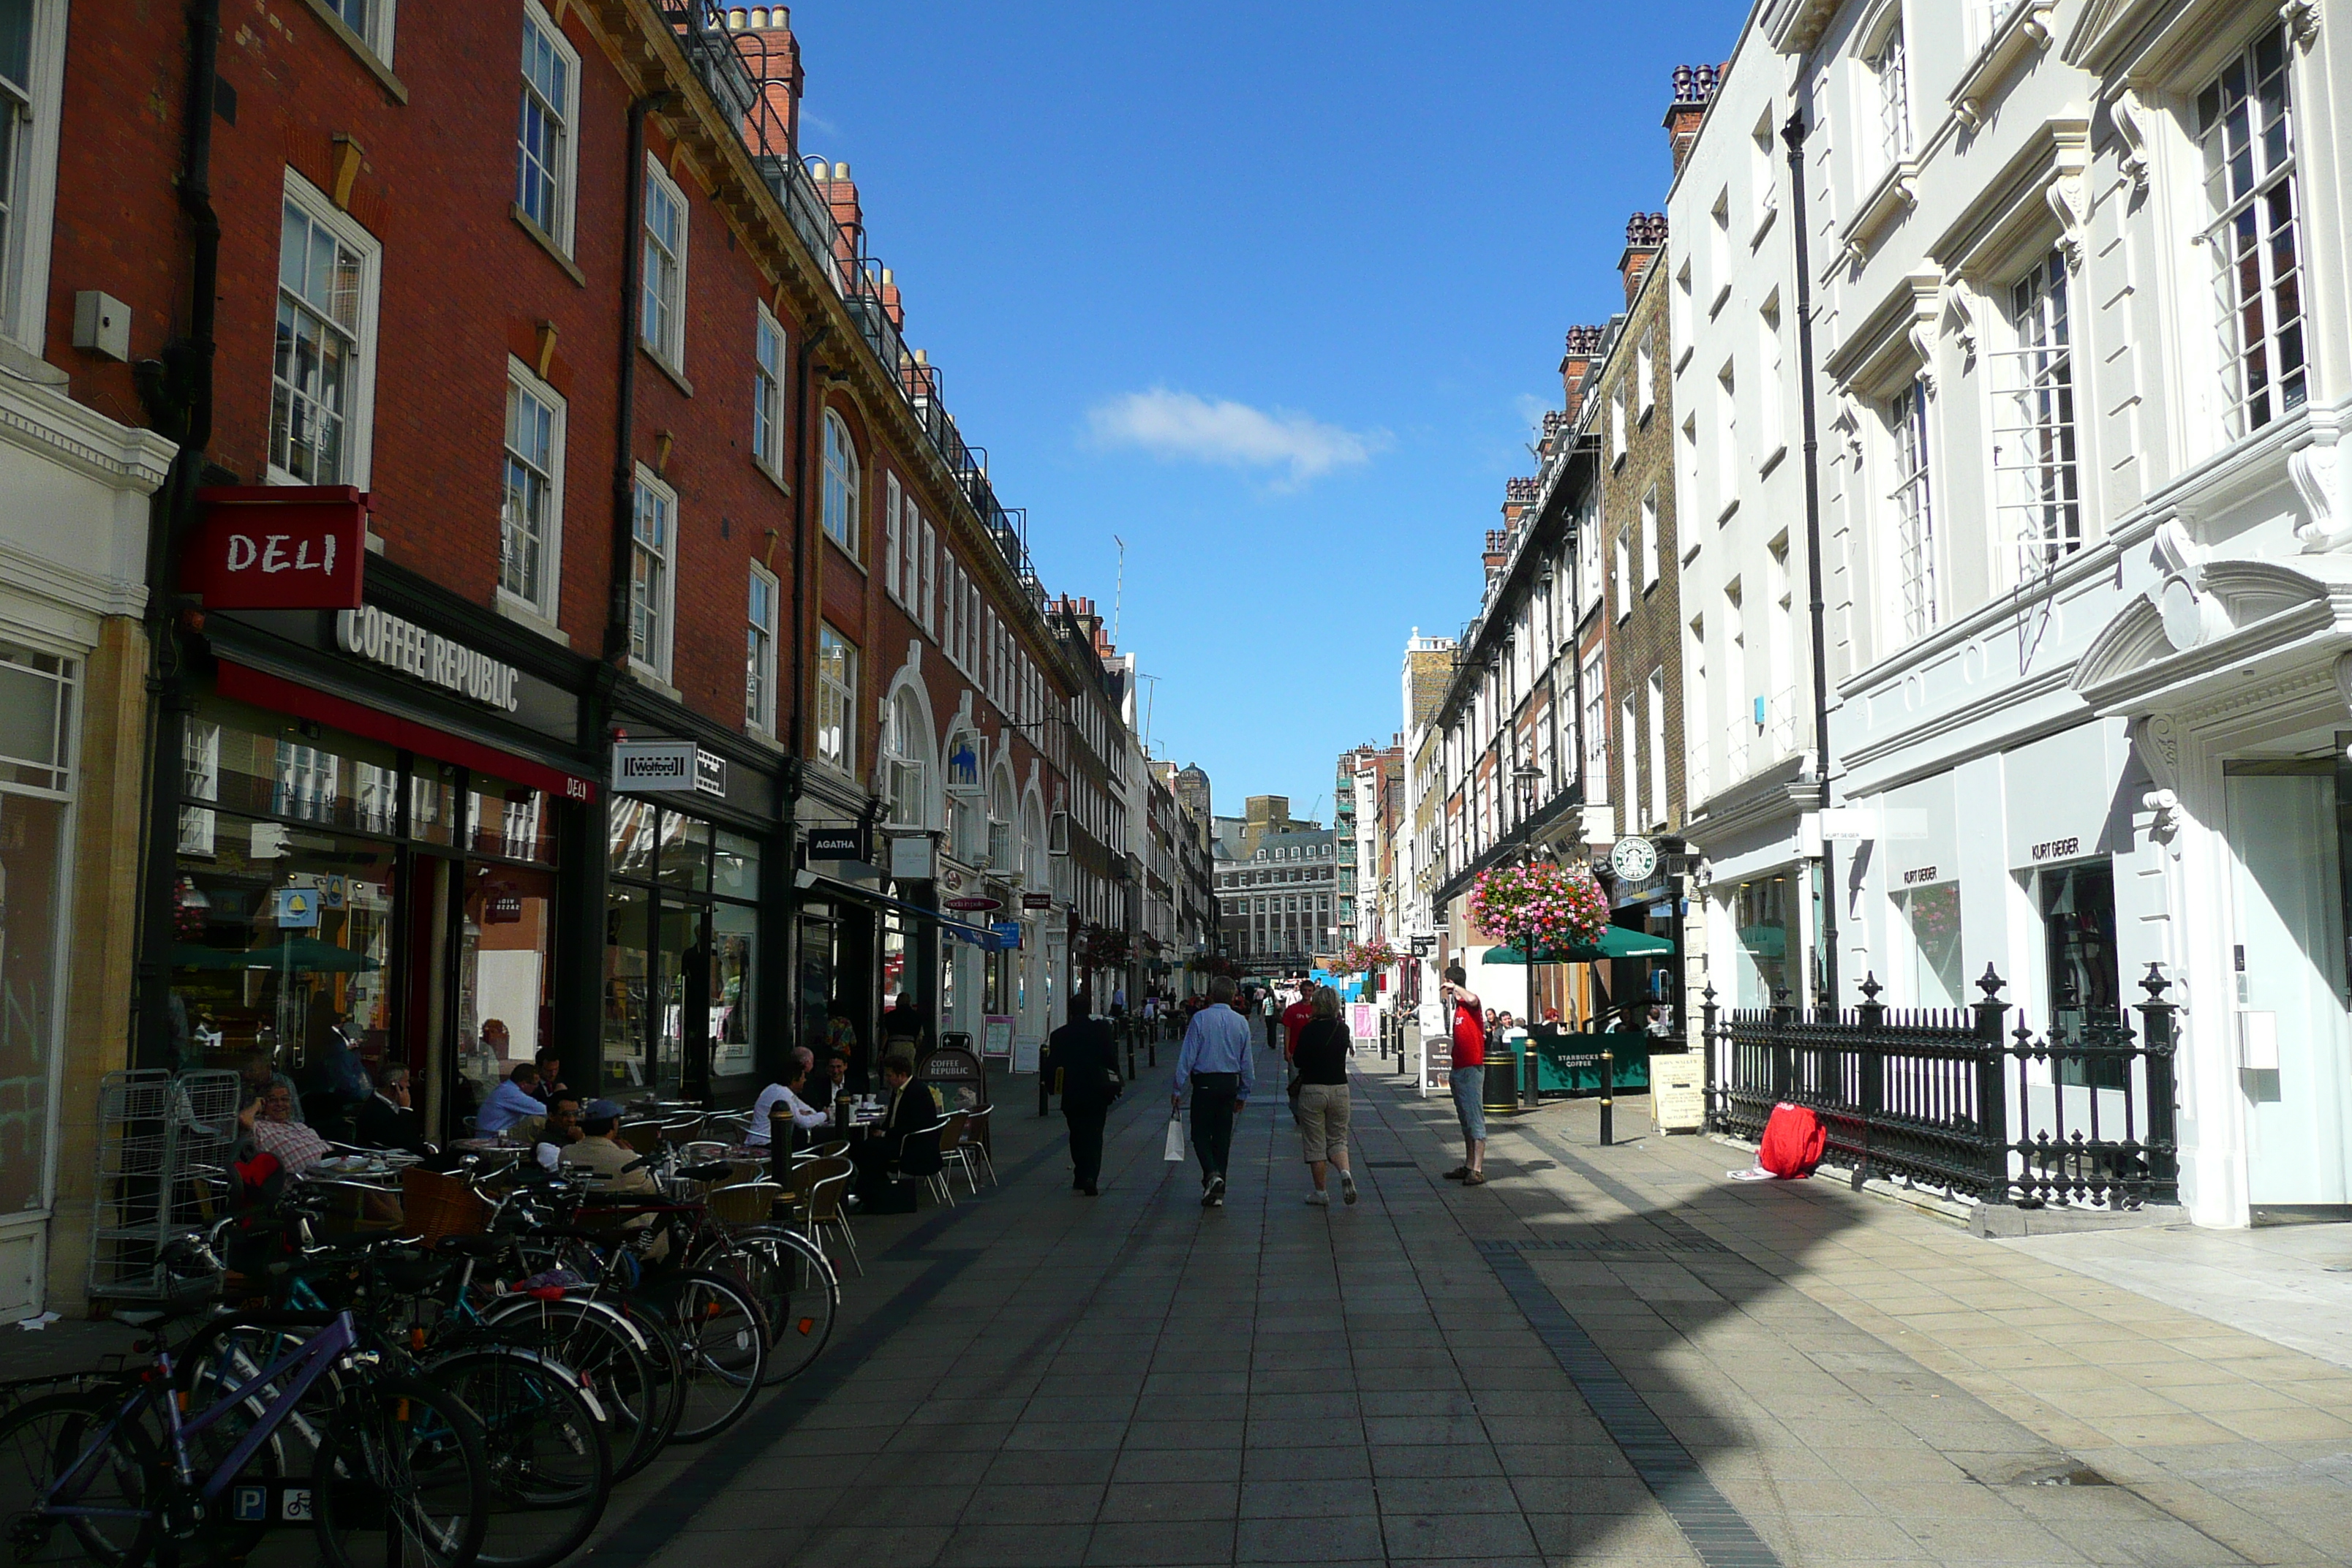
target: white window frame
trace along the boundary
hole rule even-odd
[[[388,69],[393,64],[398,0],[359,0],[359,4],[366,7],[367,15],[355,26],[344,12],[353,0],[323,0],[324,7],[333,15],[342,30],[357,40]]]
[[[1645,590],[1655,587],[1660,581],[1661,561],[1659,494],[1656,485],[1652,485],[1640,501],[1640,530],[1643,583]]]
[[[1934,629],[1939,619],[1936,579],[1934,505],[1927,390],[1924,380],[1916,378],[1883,408],[1889,434],[1888,449],[1891,483],[1886,492],[1890,537],[1893,542],[1901,634],[1906,643],[1916,641]]]
[[[0,174],[0,198],[5,208],[5,225],[0,225],[0,335],[37,358],[45,352],[49,266],[53,241],[67,30],[66,0],[33,0],[30,26],[23,97],[10,105],[16,121],[8,146],[9,164]]]
[[[663,684],[669,685],[674,647],[678,520],[677,492],[644,464],[636,465],[633,500],[629,601],[630,606],[630,645],[627,660],[632,668]],[[654,608],[655,623],[646,650],[652,658],[640,653],[637,628],[640,604],[638,558],[643,552],[660,566],[659,604]],[[665,523],[657,547],[649,552],[640,526],[649,500]]]
[[[2081,437],[2074,378],[2071,282],[2063,255],[2053,248],[2011,283],[2001,302],[2011,347],[1997,354],[1992,453],[1998,512],[2006,518],[2005,537],[2015,545],[2020,577],[2042,571],[2083,547],[2084,541],[2078,445]]]
[[[560,598],[565,441],[569,409],[565,399],[515,356],[509,355],[508,369],[508,438],[502,448],[499,579],[497,595],[499,606],[541,623],[551,630],[559,616]],[[540,544],[541,562],[536,594],[525,594],[510,588],[506,582],[507,510],[512,492],[509,479],[519,457],[511,443],[514,402],[519,394],[543,405],[551,417],[544,520]]]
[[[903,602],[901,566],[903,542],[901,513],[904,501],[903,487],[897,474],[886,468],[883,510],[884,533],[883,563],[885,589],[894,601]]]
[[[1905,24],[1898,8],[1890,26],[1872,44],[1864,62],[1871,76],[1876,108],[1876,148],[1881,173],[1909,158],[1915,146],[1912,115],[1908,100],[1909,79]]]
[[[646,197],[638,242],[644,250],[636,328],[639,344],[673,373],[683,375],[691,222],[691,208],[681,188],[649,152],[646,157]],[[674,205],[677,216],[674,244],[656,231],[654,196],[658,194]],[[658,303],[662,310],[657,337],[646,334],[648,310]],[[667,260],[667,285],[663,269],[653,263]]]
[[[781,588],[777,576],[757,563],[749,563],[746,587],[746,728],[773,740],[776,736],[778,619],[781,603]],[[763,624],[758,613],[758,595],[764,588],[767,616]]]
[[[2274,22],[2225,61],[2192,99],[2194,131],[2204,163],[2208,223],[2200,237],[2212,258],[2226,431],[2231,440],[2244,438],[2307,404],[2310,394],[2310,273],[2303,238],[2308,216],[2296,187],[2299,140],[2293,81],[2297,49],[2288,26]],[[2271,79],[2277,84],[2277,117],[2285,153],[2273,158],[2255,117],[2262,108],[2261,88]],[[2245,89],[2234,102],[2247,121],[2240,141],[2231,141],[2228,79],[2232,71],[2245,72]],[[2279,62],[2272,79],[2260,76],[2260,58],[2266,47],[2277,49]],[[2277,268],[2277,240],[2286,233],[2294,260],[2284,273]],[[2246,185],[2238,189],[2231,167],[2233,151],[2246,159]],[[2261,324],[2251,343],[2243,328],[2249,312],[2259,313]],[[2297,302],[2293,318],[2280,318],[2282,295]],[[2293,374],[2282,376],[2279,363],[2292,350]],[[2256,271],[2253,289],[2242,286],[2247,264]]]
[[[856,560],[863,561],[861,515],[862,459],[853,433],[838,411],[827,407],[821,426],[821,499],[820,520],[822,531]]]
[[[267,482],[274,484],[341,484],[367,489],[371,468],[373,390],[382,269],[381,243],[299,174],[289,168],[284,173],[283,199],[337,241],[350,248],[357,260],[357,285],[351,340],[351,368],[345,382],[343,470],[334,477],[298,477],[277,463],[278,425],[274,411],[270,420]],[[273,321],[288,290],[283,286],[283,224],[280,220],[278,271],[271,279]],[[295,296],[303,310],[318,313],[302,296]],[[272,366],[272,393],[279,382]]]
[[[576,222],[577,158],[581,58],[540,0],[523,0],[523,45],[528,67],[530,35],[535,31],[546,39],[550,54],[563,65],[562,90],[552,100],[524,69],[520,79],[518,119],[516,211],[541,232],[564,256],[574,254]],[[522,141],[522,128],[534,103],[555,121],[556,145],[551,158],[534,158]],[[548,218],[531,214],[525,173],[534,161],[553,185]]]
[[[918,595],[919,618],[926,633],[938,641],[938,557],[936,530],[929,521],[923,521],[920,527],[920,578]]]
[[[1650,823],[1664,824],[1670,822],[1670,795],[1667,771],[1667,716],[1664,665],[1653,669],[1646,683]]]
[[[817,650],[816,759],[844,773],[855,775],[858,647],[828,623],[820,623]]]
[[[1635,391],[1640,422],[1645,424],[1654,414],[1656,403],[1655,391],[1654,328],[1644,331],[1637,346],[1634,362]]]
[[[1622,621],[1630,616],[1633,607],[1633,591],[1631,576],[1632,557],[1628,531],[1620,530],[1612,542],[1612,606],[1614,618]]]
[[[785,446],[784,404],[785,366],[789,354],[789,340],[784,329],[765,304],[760,304],[755,317],[752,453],[756,464],[782,484]]]

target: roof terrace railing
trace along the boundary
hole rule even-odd
[[[825,162],[804,157],[793,144],[790,121],[768,90],[768,85],[788,79],[791,60],[771,47],[770,34],[742,26],[746,6],[715,0],[657,0],[660,9],[698,75],[723,110],[732,114],[756,167],[845,307],[854,324],[1034,603],[1043,603],[1044,591],[1026,546],[1026,510],[1002,507],[989,479],[984,451],[967,443],[943,404],[940,371],[906,343],[879,260],[866,250],[863,232],[844,229],[810,164],[827,169]]]

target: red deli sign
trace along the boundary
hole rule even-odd
[[[207,609],[359,609],[362,605],[368,496],[352,486],[250,486],[200,489],[196,496],[204,514],[183,554],[183,589],[203,595]]]

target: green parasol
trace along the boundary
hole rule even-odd
[[[1674,956],[1675,949],[1672,940],[1623,927],[1605,927],[1597,942],[1539,950],[1533,955],[1537,963],[1591,963],[1609,960]],[[1528,963],[1528,955],[1516,946],[1491,947],[1482,955],[1486,963],[1495,965],[1520,965]]]

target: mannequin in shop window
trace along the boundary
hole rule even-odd
[[[835,997],[828,1005],[827,1040],[829,1052],[835,1061],[834,1079],[836,1087],[858,1093],[866,1092],[868,1075],[866,1054],[846,998]]]

